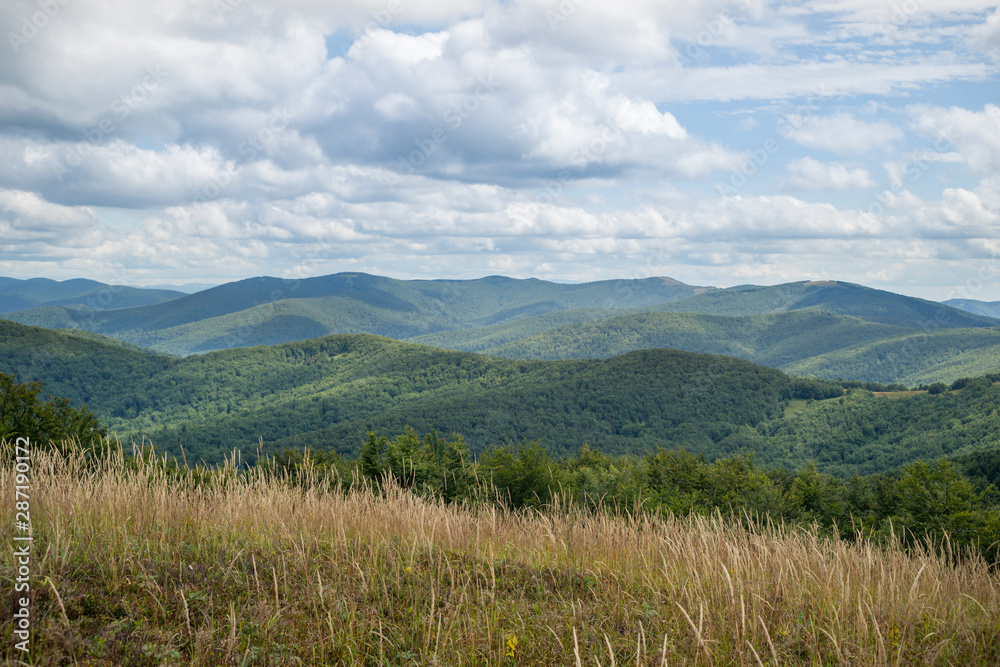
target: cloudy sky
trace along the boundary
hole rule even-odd
[[[401,278],[470,278],[493,274],[567,281],[664,275],[698,285],[770,284],[807,279],[841,279],[928,298],[1000,299],[1000,14],[997,0],[368,0],[161,0],[3,0],[0,17],[0,276],[91,279],[130,284],[221,282],[259,275],[298,277],[357,270]]]

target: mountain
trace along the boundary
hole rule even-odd
[[[501,359],[364,335],[339,335],[273,346],[227,350],[180,358],[144,350],[90,333],[46,330],[0,321],[0,372],[17,374],[19,381],[42,380],[46,391],[87,405],[121,438],[149,439],[163,452],[216,464],[236,447],[252,463],[262,442],[264,453],[305,446],[355,455],[369,430],[392,436],[410,426],[421,432],[461,433],[479,454],[495,445],[536,440],[555,455],[575,453],[585,444],[610,454],[640,454],[661,447],[681,447],[710,459],[753,452],[757,463],[797,469],[812,459],[825,471],[846,476],[888,471],[920,458],[951,457],[964,462],[1000,460],[1000,374],[955,382],[950,392],[878,395],[856,388],[846,395],[835,382],[795,379],[781,372],[729,357],[664,349],[642,350],[601,360],[530,361]],[[835,396],[824,400],[789,400],[797,396]]]
[[[944,302],[944,304],[967,312],[988,317],[996,318],[1000,318],[1000,301],[988,302],[969,299],[951,299]]]
[[[931,331],[943,328],[988,327],[1000,326],[1000,320],[978,314],[974,314],[940,303],[838,281],[805,281],[772,286],[741,286],[706,292],[658,306],[656,310],[737,316],[750,316],[809,309],[825,311],[860,318],[866,321]]]
[[[734,316],[647,311],[606,318],[591,311],[568,311],[554,315],[547,315],[481,329],[431,334],[409,339],[414,342],[486,354],[503,358],[548,359],[606,358],[640,349],[668,347],[697,352],[729,355],[799,375],[914,385],[1000,371],[1000,327],[946,328],[926,332],[918,328],[874,322],[851,316],[809,308],[764,315]]]
[[[475,452],[493,445],[537,439],[554,452],[572,452],[587,443],[612,453],[639,452],[671,441],[702,449],[738,428],[781,415],[790,393],[790,379],[780,372],[735,359],[670,350],[641,351],[606,360],[556,361],[513,361],[395,341],[371,335],[339,335],[274,346],[236,349],[180,358],[147,352],[85,334],[51,331],[7,323],[0,325],[0,372],[15,372],[21,381],[41,379],[48,391],[86,405],[122,436],[148,437],[164,450],[217,461],[235,447],[251,455],[262,437],[267,449],[308,446],[354,453],[370,429],[393,433],[409,425],[420,430],[464,433]]]
[[[166,353],[184,355],[225,349],[279,344],[337,334],[367,334],[506,358],[537,359],[608,358],[636,350],[667,347],[702,353],[725,354],[798,374],[889,383],[916,384],[996,371],[1000,350],[1000,320],[941,304],[838,281],[805,281],[773,286],[743,286],[721,289],[688,286],[668,278],[566,284],[492,276],[475,280],[399,280],[359,273],[343,273],[301,280],[255,278],[223,285],[154,305],[110,310],[82,310],[52,305],[4,315],[13,321],[42,327],[87,330]]]
[[[150,289],[106,284],[92,280],[78,279],[59,281],[42,278],[23,280],[0,277],[0,313],[9,313],[42,307],[57,307],[74,311],[85,318],[89,312],[134,307],[160,303],[183,296],[183,292],[161,289]]]
[[[476,328],[556,311],[588,307],[606,309],[640,309],[687,297],[710,288],[692,287],[667,278],[604,281],[579,284],[562,284],[533,279],[519,280],[496,276],[464,281],[432,280],[403,281],[360,273],[343,273],[323,277],[295,280],[261,277],[227,284],[156,305],[112,311],[80,313],[67,308],[51,307],[29,310],[5,315],[11,321],[50,328],[81,328],[165,352],[186,354],[238,347],[287,342],[338,333],[370,333],[400,339],[436,331]]]

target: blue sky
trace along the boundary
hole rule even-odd
[[[1000,89],[1000,15],[997,3],[978,0],[815,0],[795,3],[760,0],[588,0],[483,2],[479,0],[328,2],[317,0],[168,0],[151,5],[103,0],[10,1],[0,10],[0,276],[91,279],[140,285],[223,282],[258,275],[299,277],[355,270],[403,278],[470,278],[493,274],[567,281],[662,275],[697,285],[772,284],[797,280],[840,279],[927,298],[1000,300]]]

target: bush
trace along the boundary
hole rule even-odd
[[[108,437],[106,431],[85,405],[78,409],[73,408],[67,399],[49,396],[43,401],[38,398],[43,386],[40,382],[19,383],[11,376],[0,373],[0,440],[11,440],[21,437],[30,438],[36,445],[67,440],[76,440],[83,444],[91,444],[94,440]]]

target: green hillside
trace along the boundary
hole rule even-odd
[[[951,299],[944,302],[944,304],[964,311],[979,315],[995,318],[1000,318],[1000,301],[988,302],[970,299]]]
[[[643,451],[666,441],[684,442],[696,450],[733,432],[737,425],[752,424],[781,414],[789,392],[789,380],[779,372],[732,359],[665,350],[639,352],[609,360],[548,362],[506,361],[363,335],[330,337],[278,346],[225,351],[184,359],[151,381],[145,392],[164,401],[162,407],[148,406],[140,419],[118,420],[118,428],[141,428],[161,446],[172,451],[197,443],[206,458],[216,459],[234,446],[252,452],[261,437],[268,448],[308,446],[354,454],[369,430],[392,432],[408,425],[418,429],[462,432],[475,452],[495,444],[536,439],[553,452],[574,452],[585,443],[616,453]]]
[[[948,328],[997,326],[998,322],[991,318],[966,312],[944,304],[892,293],[845,282],[828,281],[790,283],[774,286],[742,286],[707,292],[659,306],[656,310],[738,316],[760,315],[794,310],[817,309],[860,318],[873,322],[915,328],[927,331]]]
[[[159,351],[180,356],[225,349],[279,344],[338,334],[369,334],[505,358],[536,359],[608,358],[639,349],[666,348],[733,356],[797,374],[868,381],[915,384],[989,372],[998,369],[997,320],[941,304],[841,282],[799,282],[767,287],[743,286],[724,289],[696,288],[665,278],[566,284],[492,276],[476,280],[399,280],[359,273],[345,273],[301,280],[257,278],[234,282],[154,305],[113,310],[80,310],[52,305],[4,315],[13,321],[44,327],[86,330]]]
[[[422,432],[463,433],[475,453],[496,445],[536,440],[555,455],[578,452],[584,444],[611,454],[638,454],[662,447],[682,447],[711,458],[752,451],[759,463],[797,468],[814,459],[826,470],[845,475],[889,470],[918,458],[991,456],[1000,449],[1000,389],[992,384],[1000,375],[957,383],[954,390],[890,400],[859,389],[842,398],[799,402],[786,412],[791,397],[839,395],[836,384],[794,379],[779,371],[729,357],[661,349],[641,350],[601,360],[510,360],[407,343],[370,335],[338,335],[282,345],[227,350],[180,358],[146,351],[90,333],[53,331],[0,322],[0,370],[23,382],[41,380],[46,391],[89,406],[112,431],[124,437],[149,438],[163,450],[216,463],[235,447],[252,461],[262,440],[265,452],[305,446],[355,455],[367,432],[399,433],[408,425]],[[840,320],[824,313],[791,313],[776,317],[830,317],[834,328]]]
[[[730,355],[798,375],[914,385],[1000,371],[1000,328],[944,328],[927,332],[918,329],[874,322],[811,308],[765,315],[730,316],[664,312],[642,312],[595,320],[601,314],[590,311],[568,311],[558,314],[561,319],[577,321],[559,325],[552,314],[472,331],[446,332],[419,337],[411,340],[505,358],[540,359],[606,358],[639,349],[668,347],[703,353]]]
[[[0,277],[0,313],[9,313],[48,306],[60,307],[80,311],[108,310],[135,307],[159,303],[184,296],[183,292],[161,289],[148,289],[106,284],[92,280],[78,279],[59,281],[41,278],[23,280]]]
[[[868,474],[893,470],[917,459],[929,461],[944,457],[955,457],[963,460],[974,454],[1000,454],[1000,387],[996,383],[1000,374],[959,383],[962,388],[937,394],[925,393],[897,398],[857,390],[842,398],[811,403],[793,416],[746,429],[720,443],[719,452],[752,451],[759,453],[758,460],[763,463],[796,468],[813,459],[822,470],[843,475]]]
[[[687,286],[667,278],[604,281],[579,284],[559,284],[535,279],[519,280],[495,276],[466,281],[424,280],[404,281],[358,273],[345,273],[299,280],[255,278],[223,285],[157,305],[111,311],[79,313],[67,308],[49,307],[4,315],[12,321],[51,328],[82,328],[170,353],[185,354],[221,349],[303,340],[333,333],[369,333],[401,339],[437,331],[476,328],[562,310],[596,307],[600,309],[645,308],[695,294],[705,289]]]

